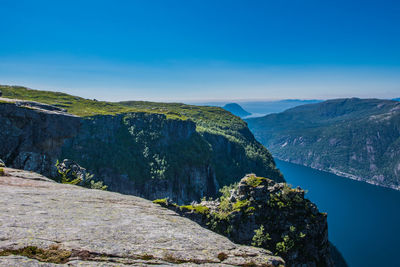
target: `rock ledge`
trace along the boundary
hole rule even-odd
[[[103,191],[85,189],[77,186],[60,184],[38,174],[4,167],[6,176],[0,176],[0,266],[53,266],[58,263],[76,266],[117,266],[132,265],[136,266],[159,265],[174,265],[179,264],[185,266],[201,265],[206,266],[275,266],[284,265],[284,261],[267,250],[234,244],[226,238],[201,227],[191,220],[178,216],[175,212],[161,207],[141,198]],[[62,255],[62,260],[56,256]]]

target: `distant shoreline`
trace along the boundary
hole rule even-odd
[[[286,159],[283,159],[273,155],[274,159],[289,163],[298,165],[310,168],[316,170],[325,172],[330,173],[336,175],[340,177],[347,178],[357,181],[367,183],[376,186],[390,189],[398,191],[400,191],[400,186],[386,185],[379,184],[373,181],[367,180],[365,180],[361,177],[351,174],[340,171],[332,168],[328,169],[317,168],[313,167]]]

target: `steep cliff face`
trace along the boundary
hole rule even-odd
[[[39,172],[49,176],[55,175],[55,171],[54,164],[61,152],[61,146],[65,140],[76,135],[78,131],[80,118],[63,112],[60,110],[50,106],[32,102],[0,100],[0,156],[8,166]]]
[[[268,151],[257,142],[246,126],[244,122],[222,109],[181,105],[171,107],[167,104],[158,109],[159,113],[148,107],[152,112],[137,111],[106,115],[98,115],[78,117],[65,113],[64,109],[50,105],[24,100],[12,100],[3,98],[0,104],[2,111],[0,115],[4,122],[0,126],[3,139],[0,156],[10,166],[39,172],[54,177],[57,173],[55,166],[56,160],[71,159],[95,175],[97,180],[103,180],[110,190],[152,199],[168,197],[179,203],[186,203],[207,196],[215,196],[221,186],[235,182],[246,173],[256,171],[263,175],[279,181],[283,179]],[[184,115],[164,110],[173,109],[188,112]],[[131,110],[142,110],[144,107],[135,107]],[[80,112],[86,113],[88,109],[82,108]],[[113,105],[101,104],[101,108]],[[117,106],[125,111],[125,106]],[[33,94],[30,89],[26,94]],[[75,97],[69,101],[77,101]],[[94,100],[92,104],[98,106]]]
[[[200,133],[196,131],[196,124],[190,120],[181,120],[167,119],[164,114],[130,113],[121,115],[107,116],[98,116],[82,119],[80,130],[77,136],[66,141],[62,149],[61,158],[72,158],[87,168],[108,185],[110,190],[141,196],[150,199],[169,197],[179,203],[188,203],[206,196],[215,196],[220,186],[237,181],[242,174],[256,169],[265,175],[275,175],[272,158],[265,157],[261,151],[250,156],[246,154],[244,146],[230,140],[222,135],[213,134],[206,132]],[[250,132],[247,132],[249,140],[255,142]]]
[[[62,149],[61,158],[71,158],[92,172],[109,186],[109,190],[141,196],[151,199],[168,196],[181,203],[186,202],[206,196],[215,196],[218,185],[211,159],[211,148],[196,131],[196,126],[192,121],[167,119],[164,114],[130,113],[121,115],[109,116],[98,116],[82,119],[79,133],[73,138],[66,141]]]
[[[374,99],[361,99],[353,98],[332,100],[316,104],[300,106],[281,113],[268,115],[262,118],[248,119],[249,126],[259,140],[279,159],[334,173],[342,176],[400,190],[400,103],[395,101]]]

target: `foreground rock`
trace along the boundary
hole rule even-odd
[[[52,266],[57,263],[82,266],[167,265],[181,264],[185,266],[200,265],[212,266],[277,266],[285,263],[282,259],[263,249],[234,244],[226,238],[201,227],[191,220],[178,216],[175,212],[161,207],[141,198],[103,191],[86,189],[76,186],[59,184],[35,173],[5,168],[6,176],[0,176],[0,266]]]
[[[179,206],[169,203],[167,199],[154,201],[157,203],[170,208],[185,216],[190,218],[207,227],[230,238],[234,242],[247,245],[252,245],[268,249],[283,257],[289,266],[333,266],[328,238],[327,215],[319,212],[315,204],[304,198],[304,190],[297,188],[293,189],[284,183],[277,183],[269,179],[260,177],[250,174],[243,178],[238,184],[223,189],[223,195],[220,199],[204,201],[187,206]]]

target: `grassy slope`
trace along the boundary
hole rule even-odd
[[[84,117],[99,115],[110,115],[133,112],[140,112],[164,114],[170,119],[176,119],[185,120],[189,118],[195,122],[199,132],[206,131],[212,133],[221,134],[229,138],[233,141],[241,142],[243,138],[238,132],[248,127],[244,121],[221,108],[217,107],[199,106],[187,105],[179,103],[166,103],[139,101],[113,102],[98,101],[74,96],[59,92],[34,90],[18,86],[8,86],[0,85],[1,90],[4,98],[19,99],[39,102],[52,105],[66,109],[69,113]]]
[[[0,90],[4,93],[2,97],[7,98],[25,100],[34,101],[56,106],[62,108],[66,109],[69,113],[84,117],[98,115],[111,115],[130,112],[138,112],[161,113],[167,115],[167,117],[183,119],[188,119],[183,116],[175,114],[169,110],[162,109],[158,109],[149,102],[149,105],[142,105],[139,107],[131,107],[125,106],[119,103],[92,100],[66,94],[65,93],[48,91],[34,90],[18,86],[8,86],[0,85]]]

